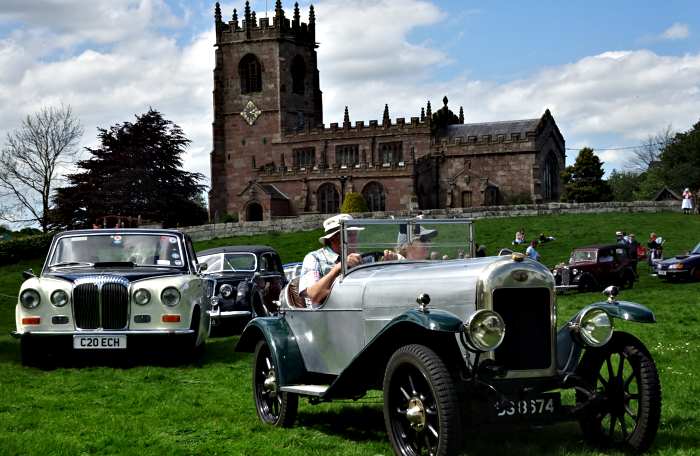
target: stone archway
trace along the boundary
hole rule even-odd
[[[262,206],[258,203],[250,203],[246,208],[246,221],[263,221],[263,210]]]

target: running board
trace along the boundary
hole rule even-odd
[[[283,386],[279,388],[280,391],[293,393],[301,395],[310,396],[315,396],[319,397],[328,390],[328,386],[318,385],[292,385],[288,386]]]

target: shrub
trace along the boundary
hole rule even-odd
[[[226,214],[221,218],[220,223],[237,223],[239,220],[239,215],[237,211],[236,211],[231,214]]]
[[[353,192],[346,195],[342,206],[340,212],[342,213],[365,212],[370,212],[366,202],[364,198],[360,193]]]
[[[524,190],[518,193],[511,193],[503,192],[503,199],[504,205],[522,205],[533,204],[532,199],[532,195],[527,191]]]
[[[13,263],[23,259],[38,259],[46,256],[52,240],[56,232],[33,236],[20,237],[0,242],[0,264],[3,265]]]

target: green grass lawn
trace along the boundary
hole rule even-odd
[[[251,386],[252,355],[233,353],[237,336],[208,339],[205,353],[192,365],[170,366],[159,361],[156,355],[114,362],[97,359],[74,359],[53,371],[21,367],[19,343],[8,334],[14,329],[14,299],[0,297],[0,454],[44,454],[273,455],[393,455],[386,436],[378,391],[360,401],[312,406],[301,399],[298,418],[293,429],[277,429],[260,423],[255,412]],[[658,324],[637,324],[616,320],[616,329],[633,333],[648,346],[659,368],[663,398],[662,423],[650,454],[675,455],[700,454],[700,326],[698,320],[699,283],[668,283],[646,274],[646,266],[639,265],[640,279],[632,290],[624,291],[619,298],[644,304],[656,313]],[[668,253],[680,253],[700,242],[700,217],[669,213],[645,214],[608,214],[553,216],[485,220],[476,222],[477,241],[487,245],[488,254],[496,254],[501,247],[509,247],[516,230],[524,227],[529,238],[544,233],[558,239],[538,248],[546,265],[568,260],[571,250],[584,245],[613,242],[617,229],[632,232],[644,243],[652,231],[669,239],[665,246]],[[535,430],[520,426],[470,430],[464,437],[463,455],[577,455],[606,454],[584,443],[577,423],[566,423]],[[214,240],[196,244],[198,250],[229,244],[268,244],[279,251],[283,262],[301,261],[305,253],[318,246],[319,230],[314,232]],[[0,268],[0,295],[17,296],[22,280],[21,271],[31,267],[38,273],[43,261],[27,261]],[[604,295],[570,292],[558,298],[560,326],[585,305],[604,299]]]

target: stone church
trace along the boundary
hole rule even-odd
[[[215,46],[213,148],[210,158],[211,173],[210,216],[213,220],[238,211],[240,221],[256,221],[314,213],[338,213],[345,194],[357,191],[364,196],[371,211],[390,211],[474,207],[502,204],[508,197],[526,192],[534,203],[556,202],[564,190],[558,173],[565,168],[565,141],[548,109],[537,119],[465,124],[462,107],[456,115],[448,106],[447,96],[434,111],[429,100],[416,117],[391,119],[387,105],[381,120],[351,122],[347,106],[342,123],[324,124],[322,100],[317,63],[314,8],[310,7],[308,23],[301,22],[297,3],[291,19],[286,17],[281,2],[277,0],[274,17],[257,19],[248,2],[240,22],[235,8],[231,20],[224,22],[218,2],[215,10],[216,42]]]

